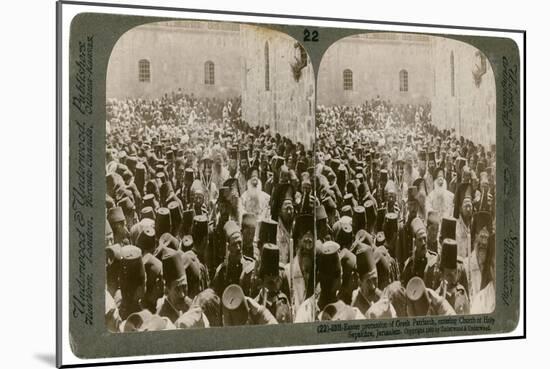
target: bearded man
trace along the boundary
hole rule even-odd
[[[242,204],[245,212],[255,214],[258,219],[270,218],[270,195],[262,191],[262,183],[259,178],[259,172],[257,168],[252,168],[249,172],[249,179],[247,182],[247,188],[241,198]]]
[[[429,194],[426,200],[426,206],[428,211],[437,211],[441,218],[446,217],[452,217],[454,208],[454,194],[447,190],[447,184],[444,176],[444,172],[443,168],[437,168],[435,174],[434,189]]]

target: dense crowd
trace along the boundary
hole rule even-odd
[[[240,118],[240,99],[201,99],[184,94],[179,90],[155,100],[135,99],[107,101],[106,174],[106,321],[110,331],[119,332],[253,324],[274,324],[294,321],[299,306],[314,292],[314,199],[312,181],[314,167],[312,150],[262,126],[251,127]]]
[[[466,139],[453,130],[437,129],[437,122],[432,122],[430,105],[396,105],[377,97],[359,106],[321,106],[317,108],[316,190],[322,206],[316,210],[317,238],[321,245],[316,261],[319,268],[328,268],[318,272],[319,294],[309,300],[320,311],[330,311],[350,317],[359,316],[370,318],[487,313],[493,311],[495,304],[495,146],[485,147]]]
[[[253,324],[264,324],[492,312],[495,302],[495,266],[494,147],[484,148],[449,130],[441,130],[431,123],[430,106],[394,105],[376,98],[360,106],[318,107],[315,149],[286,138],[264,126],[248,124],[241,119],[239,99],[206,99],[184,94],[179,90],[155,99],[107,100],[106,175],[106,320],[109,331],[120,332]]]

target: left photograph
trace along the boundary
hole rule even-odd
[[[318,204],[315,194],[313,147],[314,143],[315,77],[309,57],[301,44],[286,34],[265,27],[227,22],[170,21],[142,25],[129,30],[119,39],[110,56],[106,82],[105,218],[106,278],[105,322],[108,332],[124,332],[245,325],[278,324],[306,321],[301,305],[314,294],[315,248],[314,210]]]

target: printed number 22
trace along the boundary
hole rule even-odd
[[[318,41],[318,31],[315,30],[311,32],[307,29],[304,29],[304,41],[307,42],[311,41],[316,42]]]

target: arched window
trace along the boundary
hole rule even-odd
[[[408,74],[407,70],[404,70],[404,69],[399,72],[399,80],[400,92],[408,92]]]
[[[450,75],[451,87],[451,96],[455,97],[455,71],[454,56],[454,52],[451,52],[450,57],[450,69],[451,77]]]
[[[264,50],[264,54],[265,74],[265,90],[268,91],[270,90],[270,73],[269,54],[269,46],[267,40],[265,43]]]
[[[353,90],[353,72],[349,69],[347,69],[343,71],[343,89],[346,90]]]
[[[138,76],[139,82],[150,82],[150,76],[151,78],[150,71],[150,64],[149,60],[145,59],[141,59],[138,63]]]
[[[211,61],[207,61],[204,65],[204,83],[207,85],[214,85],[215,83],[215,66],[213,62]]]

